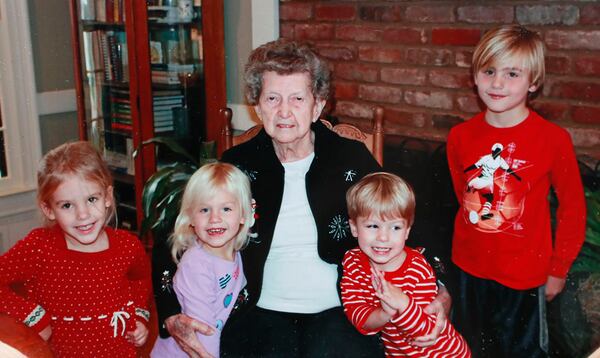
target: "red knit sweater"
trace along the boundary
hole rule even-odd
[[[135,347],[126,341],[121,332],[134,331],[136,319],[147,323],[148,313],[148,303],[151,285],[149,262],[144,250],[138,239],[125,231],[106,228],[109,241],[109,249],[94,254],[67,250],[63,232],[57,227],[35,229],[0,258],[0,311],[9,315],[38,331],[50,324],[52,328],[50,344],[55,354],[60,357],[134,357],[136,353]],[[8,285],[19,282],[25,283],[27,298],[16,295]],[[116,321],[116,336],[111,320]],[[118,311],[126,312],[114,315]]]
[[[442,357],[472,357],[465,341],[448,321],[434,345],[429,347],[418,347],[408,344],[410,340],[430,333],[435,325],[435,317],[425,314],[423,310],[437,295],[436,279],[432,269],[423,256],[415,250],[407,247],[405,250],[407,255],[401,267],[393,272],[385,272],[385,279],[392,284],[402,289],[409,297],[409,304],[406,310],[379,329],[373,330],[366,330],[363,326],[373,311],[381,306],[380,301],[375,295],[375,291],[372,284],[371,268],[368,257],[358,248],[350,250],[346,253],[343,262],[344,271],[341,282],[341,291],[344,310],[348,318],[357,329],[363,334],[374,334],[381,330],[387,356]]]
[[[565,277],[583,242],[585,235],[586,209],[581,180],[571,139],[567,131],[530,111],[529,116],[518,125],[507,128],[492,127],[485,121],[483,112],[453,128],[448,137],[447,149],[448,161],[454,187],[460,206],[455,221],[452,255],[453,261],[463,270],[477,277],[493,280],[513,289],[530,289],[544,284],[548,276]],[[548,197],[550,185],[554,188],[559,202],[554,246],[552,240]]]

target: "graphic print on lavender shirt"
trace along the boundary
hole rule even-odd
[[[463,198],[464,217],[466,222],[473,224],[477,230],[485,232],[499,232],[510,231],[518,235],[517,232],[523,229],[520,219],[524,210],[525,195],[528,190],[528,185],[522,182],[522,178],[517,173],[531,166],[526,160],[520,159],[515,155],[517,148],[516,143],[509,143],[505,148],[503,144],[496,142],[491,146],[491,152],[485,154],[476,162],[466,168],[464,172],[472,175],[467,180],[467,184]]]

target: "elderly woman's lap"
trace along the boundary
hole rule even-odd
[[[377,336],[364,336],[357,332],[344,315],[341,306],[316,314],[299,314],[278,312],[255,308],[227,323],[222,336],[221,353],[222,357],[383,357],[383,346]]]

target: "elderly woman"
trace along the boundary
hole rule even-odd
[[[342,259],[345,251],[358,245],[349,230],[345,199],[347,189],[365,175],[381,169],[362,143],[341,137],[328,129],[318,120],[330,91],[330,74],[326,63],[307,46],[282,39],[263,45],[253,51],[246,66],[245,76],[247,101],[253,106],[264,127],[254,138],[225,152],[222,160],[234,164],[246,172],[251,181],[253,195],[257,202],[255,231],[258,235],[242,252],[245,274],[248,282],[245,293],[238,298],[238,305],[223,331],[221,352],[226,356],[319,357],[323,356],[358,357],[383,356],[383,348],[376,336],[363,336],[351,325],[343,313],[338,288]],[[203,353],[203,349],[192,338],[191,329],[207,334],[208,327],[178,313],[166,319],[166,328],[187,352]],[[179,312],[176,301],[162,308],[163,300],[157,299],[160,319]],[[436,312],[444,311],[437,300],[430,309]],[[438,335],[434,331],[423,343],[428,344]],[[159,286],[159,296],[166,294]]]

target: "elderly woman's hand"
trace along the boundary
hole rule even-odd
[[[431,315],[436,314],[436,320],[434,328],[428,335],[415,338],[412,344],[416,346],[423,347],[432,346],[436,341],[438,337],[445,325],[450,311],[452,299],[449,293],[445,287],[440,285],[439,291],[437,296],[424,310],[424,312]]]
[[[187,353],[191,357],[212,358],[199,341],[195,334],[196,331],[204,335],[210,335],[214,334],[213,328],[188,316],[182,314],[178,314],[165,319],[165,327],[183,351]]]

